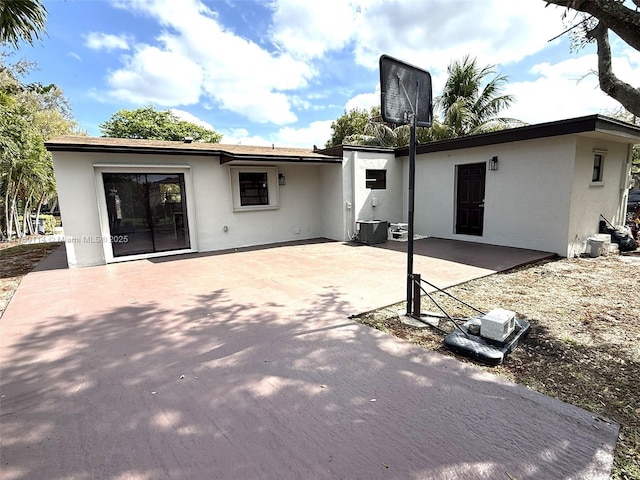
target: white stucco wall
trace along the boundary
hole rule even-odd
[[[66,238],[66,250],[69,267],[98,265],[104,263],[104,251],[101,243],[85,241],[85,237],[102,237],[100,225],[93,166],[91,161],[87,161],[84,156],[72,153],[65,154],[59,153],[53,153],[54,172],[57,186],[59,206]]]
[[[64,231],[68,240],[66,246],[70,267],[105,264],[105,246],[98,242],[69,241],[69,239],[104,236],[109,236],[107,223],[100,218],[100,210],[105,211],[105,201],[99,173],[103,171],[123,171],[117,167],[103,167],[96,169],[93,165],[136,165],[130,172],[148,172],[146,165],[182,166],[185,174],[192,251],[209,251],[320,237],[340,239],[341,209],[335,210],[342,201],[337,194],[333,182],[340,185],[341,165],[281,163],[258,164],[262,166],[275,166],[286,178],[286,185],[278,186],[279,208],[272,210],[233,212],[230,171],[230,165],[220,165],[216,157],[177,156],[54,152],[53,157]],[[332,213],[325,212],[328,207]]]
[[[570,216],[571,188],[573,181],[573,161],[576,139],[572,136],[565,136],[418,155],[416,161],[415,232],[423,235],[554,252],[565,256],[567,251],[567,230]],[[499,156],[499,170],[486,172],[485,202],[483,236],[460,235],[455,233],[456,165],[486,162],[494,156]],[[404,214],[406,219],[407,211],[405,199]],[[409,160],[405,158],[405,172]]]
[[[402,162],[391,152],[353,151],[348,158],[347,165],[350,169],[349,175],[353,176],[353,183],[350,189],[352,206],[352,223],[350,227],[352,232],[357,220],[380,220],[392,222],[402,222],[402,201],[403,169]],[[366,169],[386,170],[386,189],[374,189],[366,188]]]
[[[569,256],[584,252],[588,238],[598,233],[600,214],[604,215],[609,221],[614,223],[622,221],[618,216],[627,184],[627,162],[629,153],[627,145],[598,138],[584,137],[579,137],[577,142],[576,153],[575,173],[572,184],[571,213],[568,231]],[[594,150],[604,152],[603,177],[602,182],[592,182],[592,177],[594,157]]]
[[[349,213],[344,199],[343,182],[343,165],[323,165],[319,167],[319,206],[320,236],[330,239],[342,241],[348,240],[346,227]]]

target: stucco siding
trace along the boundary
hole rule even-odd
[[[329,228],[341,215],[334,210],[340,199],[326,197],[335,193],[331,183],[340,179],[341,165],[301,164],[282,162],[252,165],[258,167],[275,167],[284,177],[285,184],[276,186],[276,191],[270,191],[269,196],[277,194],[278,208],[255,211],[233,211],[231,165],[220,165],[218,157],[206,157],[171,155],[148,155],[53,152],[54,164],[59,190],[59,200],[70,267],[77,267],[103,264],[109,260],[110,245],[99,242],[89,242],[82,239],[109,237],[108,224],[105,218],[106,206],[101,179],[102,172],[120,171],[139,172],[166,170],[184,172],[188,215],[192,251],[210,251],[334,235],[335,231]],[[330,215],[324,211],[328,208],[333,210]]]
[[[383,220],[391,222],[400,222],[402,218],[402,196],[403,174],[402,162],[396,158],[392,152],[372,152],[363,151],[354,153],[354,168],[353,172],[355,180],[353,192],[353,203],[355,220]],[[386,170],[386,189],[376,189],[366,188],[366,169],[381,170]]]
[[[454,239],[548,251],[566,255],[567,245],[567,227],[570,214],[573,157],[575,150],[575,137],[566,136],[467,149],[418,155],[416,161],[415,216],[415,230],[417,234]],[[484,219],[483,235],[479,236],[461,235],[455,233],[456,198],[456,169],[458,165],[487,162],[494,156],[498,156],[499,170],[486,172]]]
[[[194,172],[197,207],[200,245],[201,252],[303,239],[315,238],[321,234],[320,203],[319,166],[315,165],[300,166],[291,164],[276,164],[278,173],[284,175],[286,185],[278,185],[279,205],[277,209],[254,211],[234,211],[231,199],[231,182],[230,167],[213,164],[201,175]]]
[[[55,153],[53,157],[54,171],[57,185],[59,206],[65,232],[65,246],[69,267],[80,267],[104,264],[104,253],[102,244],[90,240],[102,237],[98,207],[96,199],[96,190],[92,162],[86,160],[85,155],[72,153]]]
[[[320,187],[319,198],[319,212],[318,219],[320,223],[320,227],[319,236],[334,240],[344,241],[348,239],[346,229],[346,219],[349,212],[343,197],[343,178],[342,180],[343,168],[339,165],[324,165],[319,167],[319,183]]]
[[[626,180],[628,149],[627,145],[595,138],[585,137],[578,137],[576,152],[575,172],[572,184],[571,213],[568,232],[568,241],[569,245],[568,256],[584,252],[588,238],[598,233],[600,213],[612,222],[621,221],[617,217],[626,185]],[[592,182],[594,154],[598,152],[604,154],[603,173],[602,182]]]

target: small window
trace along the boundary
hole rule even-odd
[[[267,172],[239,172],[239,177],[240,199],[241,206],[265,205],[269,205],[268,185]]]
[[[279,208],[278,175],[277,167],[248,166],[230,167],[232,202],[234,211],[259,210],[275,209]]]
[[[600,154],[594,154],[593,170],[592,175],[592,182],[602,182],[603,176],[603,171],[604,155]]]
[[[382,189],[386,189],[386,170],[375,169],[366,169],[366,188],[381,190]]]

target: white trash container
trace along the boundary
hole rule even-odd
[[[587,249],[590,257],[593,258],[600,256],[603,246],[605,242],[604,239],[594,237],[590,237],[587,244],[588,248]]]

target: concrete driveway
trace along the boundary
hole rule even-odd
[[[500,478],[509,479],[608,478],[618,428],[589,413],[536,393],[459,362],[350,321],[347,316],[404,299],[405,254],[390,248],[347,245],[335,242],[310,242],[269,248],[128,263],[73,270],[43,268],[26,276],[0,322],[1,410],[1,479],[453,479]],[[492,249],[474,267],[434,257],[417,256],[415,270],[441,287],[486,274],[512,254],[511,265],[545,256],[539,252]],[[439,257],[454,256],[455,244],[447,244]]]

